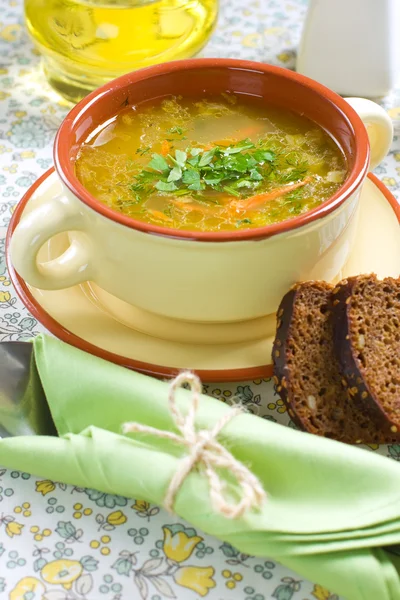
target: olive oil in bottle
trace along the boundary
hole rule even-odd
[[[51,85],[66,98],[74,102],[78,101],[93,89],[122,74],[143,67],[172,60],[187,58],[197,53],[204,45],[212,32],[217,16],[218,0],[25,0],[25,13],[28,30],[43,58],[44,71]]]

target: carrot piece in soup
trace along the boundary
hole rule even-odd
[[[149,209],[148,207],[147,212],[149,213],[154,217],[162,221],[170,223],[173,222],[173,219],[169,217],[162,212],[154,209]]]
[[[230,147],[228,146],[233,145],[238,141],[235,139],[232,138],[228,139],[223,139],[214,141],[212,146],[211,147],[217,146],[224,147]]]
[[[215,216],[217,207],[213,208],[202,204],[194,204],[190,202],[186,202],[178,200],[172,199],[171,198],[171,202],[180,209],[186,212],[190,212],[195,211],[200,212],[205,215],[210,215]]]
[[[161,149],[161,153],[163,156],[167,156],[170,153],[171,149],[171,144],[167,141],[169,140],[165,140],[162,142]]]
[[[311,181],[312,177],[308,177],[305,179],[297,183],[291,184],[286,185],[275,189],[269,192],[264,193],[253,196],[242,201],[237,202],[233,201],[234,208],[237,210],[249,210],[254,209],[266,203],[282,196],[290,192],[307,184]]]
[[[249,126],[242,129],[238,130],[235,134],[236,139],[241,140],[248,138],[250,138],[263,130],[264,126],[262,123],[256,123],[254,124]]]

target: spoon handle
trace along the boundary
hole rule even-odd
[[[10,437],[22,435],[57,435],[37,369],[33,352],[33,345],[28,342],[1,342],[0,347],[0,437]]]

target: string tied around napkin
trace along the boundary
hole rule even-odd
[[[172,513],[176,496],[185,479],[195,467],[202,465],[209,483],[211,501],[214,509],[224,516],[230,519],[240,518],[247,510],[260,507],[266,498],[266,494],[259,480],[244,464],[239,461],[223,446],[217,441],[217,437],[223,428],[236,416],[242,413],[243,409],[238,406],[231,408],[215,425],[212,429],[196,431],[195,420],[202,391],[201,381],[196,375],[190,372],[182,372],[170,383],[168,398],[169,409],[180,435],[134,422],[125,423],[122,427],[123,433],[145,433],[169,440],[187,447],[188,453],[180,462],[179,467],[172,478],[164,500],[164,507]],[[224,495],[225,486],[216,469],[227,469],[235,479],[240,489],[240,500],[233,504],[227,501]],[[183,414],[178,408],[176,400],[176,391],[185,384],[188,384],[191,392],[191,401],[187,414]]]

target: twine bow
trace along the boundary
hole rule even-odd
[[[231,408],[216,424],[211,430],[204,430],[196,431],[195,424],[195,419],[202,391],[201,382],[195,374],[188,372],[182,372],[170,384],[168,399],[170,412],[181,435],[133,422],[125,423],[122,427],[123,433],[145,433],[169,440],[187,447],[188,453],[181,461],[178,469],[171,480],[164,501],[164,507],[172,513],[176,496],[185,479],[194,468],[201,464],[208,479],[212,504],[215,510],[226,517],[232,519],[236,519],[242,516],[248,509],[260,507],[265,499],[266,494],[257,477],[244,465],[239,461],[223,446],[217,441],[217,437],[226,424],[244,411],[241,407]],[[241,492],[240,500],[235,504],[228,502],[224,496],[225,485],[218,474],[217,469],[225,469],[234,476]],[[192,396],[188,412],[185,416],[178,408],[176,400],[176,391],[185,384],[189,384]]]

